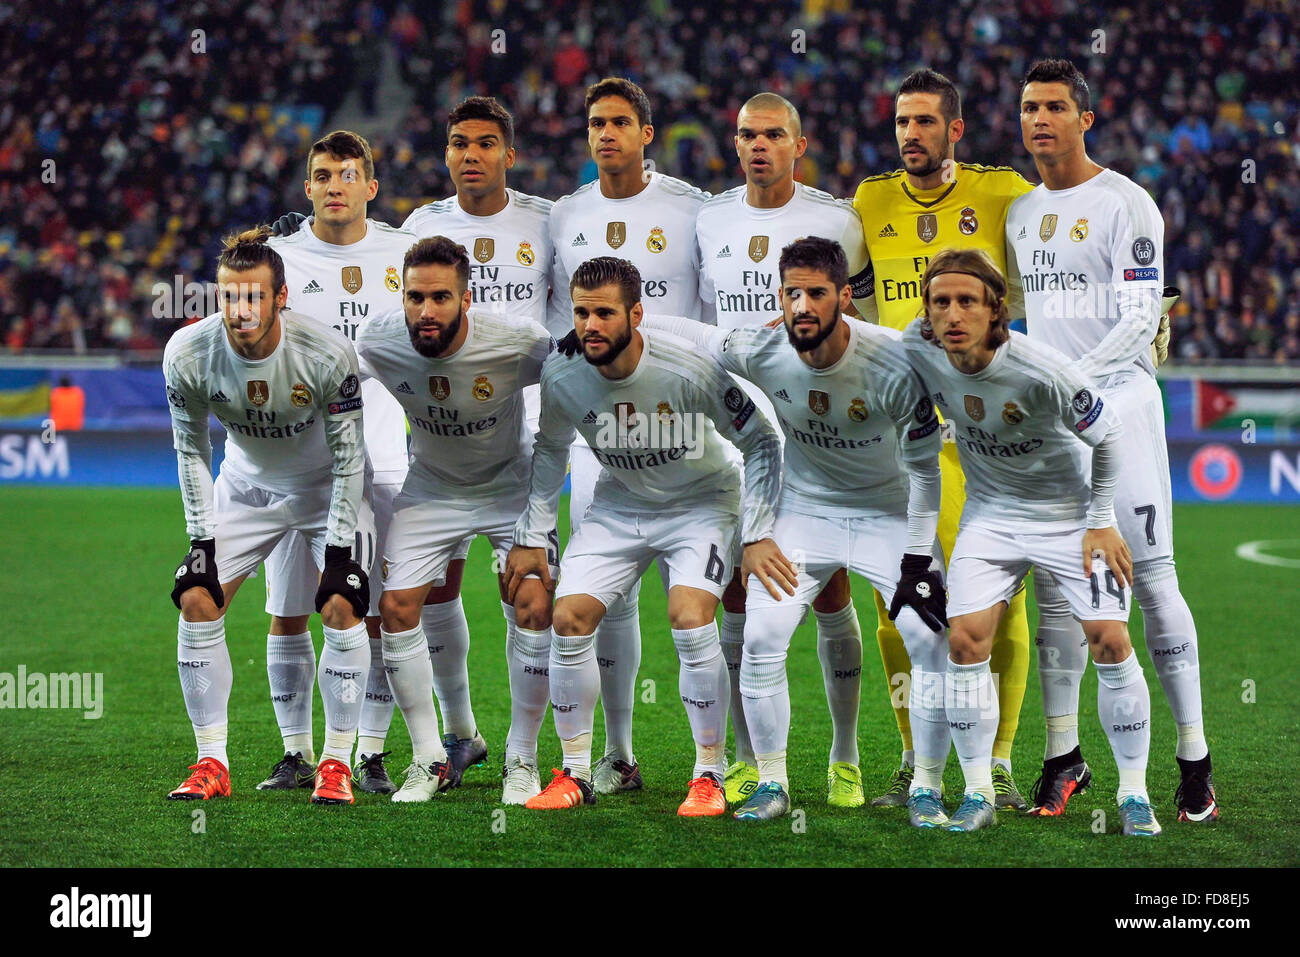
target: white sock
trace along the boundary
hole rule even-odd
[[[414,763],[426,765],[446,760],[446,752],[440,738],[438,719],[433,700],[433,673],[423,629],[418,626],[407,631],[394,633],[381,630],[383,659],[397,704],[401,711],[411,739]]]
[[[267,670],[269,687],[277,722],[283,739],[286,753],[301,752],[306,760],[314,762],[314,746],[312,742],[314,689],[316,668],[316,659],[310,631],[297,635],[267,635]]]
[[[589,780],[591,775],[591,734],[600,686],[599,668],[596,660],[594,634],[579,636],[554,636],[550,651],[550,694],[556,731],[561,740],[565,765],[573,776]]]
[[[1044,758],[1048,759],[1066,754],[1079,745],[1077,734],[1080,686],[1089,658],[1087,639],[1055,580],[1046,573],[1036,570],[1034,576],[1036,601],[1039,609],[1039,619],[1036,638],[1038,670],[1047,730]]]
[[[317,681],[320,688],[325,716],[326,735],[321,760],[332,759],[348,764],[351,760],[357,727],[364,700],[365,682],[370,665],[370,644],[364,622],[358,622],[354,627],[338,630],[324,626],[324,647],[319,661]]]
[[[722,657],[716,621],[693,629],[672,629],[672,636],[679,660],[679,688],[691,727],[697,753],[693,777],[699,777],[705,773],[713,773],[721,783],[725,775],[724,752],[727,711],[730,696],[727,666]]]
[[[552,630],[537,631],[516,627],[512,643],[509,670],[511,697],[511,720],[505,751],[507,762],[512,755],[522,758],[525,763],[536,766],[537,762],[537,744],[549,697],[550,652],[552,640]]]
[[[1131,652],[1123,662],[1109,664],[1097,663],[1098,685],[1098,713],[1120,772],[1120,787],[1116,799],[1121,802],[1131,795],[1147,800],[1145,773],[1148,758],[1150,734],[1150,696],[1136,653]]]
[[[831,613],[814,612],[817,621],[818,651],[831,718],[833,735],[829,763],[846,762],[856,766],[859,762],[857,737],[862,659],[862,639],[855,607],[851,601],[844,609]]]
[[[1142,611],[1147,649],[1178,728],[1177,757],[1187,760],[1199,760],[1209,754],[1203,728],[1198,642],[1194,620],[1179,587],[1173,559],[1135,564],[1132,592]]]
[[[744,630],[747,616],[723,610],[720,634],[721,650],[729,672],[730,692],[729,711],[735,748],[735,760],[753,765],[756,758],[748,730],[739,678],[742,663]]]
[[[756,759],[760,786],[765,784],[774,783],[779,784],[788,794],[789,784],[786,762],[786,752],[783,750],[775,753],[760,753],[755,755]]]
[[[639,605],[636,594],[613,602],[599,625],[595,635],[596,656],[600,669],[601,703],[605,721],[606,735],[605,754],[635,764],[632,741],[632,722],[641,653],[641,637],[639,623]]]
[[[356,752],[358,761],[362,755],[372,755],[383,752],[385,738],[392,719],[395,699],[388,680],[383,657],[382,638],[369,638],[370,666],[367,677],[365,695],[360,717]]]
[[[230,770],[227,748],[228,705],[233,677],[233,671],[226,642],[224,616],[212,622],[189,622],[179,618],[177,656],[178,672],[185,702],[195,735],[198,761],[212,756]]]
[[[966,794],[980,793],[990,804],[995,802],[991,772],[992,750],[999,718],[996,688],[991,673],[989,659],[974,664],[959,665],[949,658],[945,686],[945,708],[953,742],[964,773]]]
[[[951,745],[951,735],[945,708],[944,695],[946,672],[926,672],[914,663],[912,670],[909,706],[914,748],[914,777],[909,793],[923,787],[939,791],[943,772]]]
[[[453,734],[458,738],[471,738],[478,732],[471,706],[467,663],[470,639],[468,626],[460,596],[448,602],[424,606],[421,619],[433,667],[433,685],[442,717],[444,733]]]

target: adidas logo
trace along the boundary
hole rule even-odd
[[[324,292],[324,290],[314,278],[301,290],[304,294]]]
[[[890,223],[887,223],[885,227],[878,233],[878,238],[897,238],[898,234]]]
[[[210,401],[215,402],[224,402],[228,403],[230,401],[223,391],[218,390],[210,396]]]
[[[1027,229],[1023,224],[1017,236],[1017,239],[1024,239],[1027,235]]]
[[[719,259],[726,258],[730,258],[732,254],[730,250],[729,245],[725,245],[721,251],[717,254],[715,258]]]
[[[582,233],[579,233],[572,243],[572,247],[586,246],[588,245],[587,241]]]
[[[785,389],[780,389],[774,394],[774,398],[778,398],[788,403],[792,401],[788,393]]]
[[[588,410],[583,419],[583,424],[595,424],[597,421],[597,417],[593,410]]]
[[[402,381],[395,391],[404,394],[413,395],[414,391],[407,381]]]

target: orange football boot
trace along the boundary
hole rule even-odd
[[[315,787],[310,799],[311,804],[355,804],[351,786],[351,770],[345,762],[332,759],[325,759],[318,765],[315,781]]]
[[[574,777],[570,774],[569,769],[552,769],[554,777],[544,790],[527,800],[523,806],[530,809],[565,809],[597,802],[596,792],[590,783]]]
[[[181,785],[169,793],[167,797],[172,800],[205,800],[215,797],[230,797],[231,789],[228,769],[218,760],[212,757],[206,757],[189,767],[191,774]]]
[[[714,774],[706,772],[698,778],[691,780],[688,786],[688,795],[677,811],[680,816],[719,816],[725,814],[727,807],[725,791]]]

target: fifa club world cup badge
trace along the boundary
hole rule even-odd
[[[308,406],[311,401],[311,394],[305,384],[300,382],[293,385],[291,393],[291,401],[294,406],[300,408]]]
[[[362,287],[363,281],[361,267],[353,265],[354,266],[343,266],[341,272],[341,282],[344,289],[351,295],[356,295]]]
[[[766,257],[768,253],[770,244],[770,238],[765,235],[757,235],[751,237],[748,249],[748,253],[751,259],[757,263],[762,262]]]
[[[866,406],[865,401],[861,398],[854,398],[851,402],[847,412],[848,417],[853,421],[860,423],[866,421],[869,416],[869,412]]]
[[[985,409],[983,401],[981,397],[969,394],[964,396],[964,402],[965,410],[969,418],[976,422],[982,421],[985,417]]]
[[[476,400],[485,401],[492,396],[494,389],[487,376],[482,375],[475,378],[472,388],[472,393]]]
[[[1039,232],[1040,238],[1043,242],[1049,241],[1054,235],[1058,219],[1057,214],[1045,214],[1040,223],[1040,228]]]
[[[387,289],[392,292],[400,292],[400,279],[398,275],[396,267],[391,266],[387,268],[384,281]]]
[[[436,375],[429,376],[429,384],[430,392],[433,398],[438,401],[442,401],[448,398],[451,392],[450,383],[448,376]]]
[[[485,237],[480,237],[475,239],[474,248],[474,253],[475,259],[481,263],[487,263],[493,258],[494,252],[494,239]]]
[[[1023,421],[1026,415],[1023,411],[1019,410],[1016,403],[1009,402],[1004,405],[1004,409],[1002,413],[1002,419],[1009,425],[1018,425]]]
[[[1077,243],[1082,241],[1088,236],[1088,219],[1080,217],[1071,228],[1070,233],[1071,240]]]
[[[937,214],[928,213],[917,216],[917,235],[923,242],[929,243],[937,236],[938,228]]]
[[[808,404],[810,409],[817,415],[825,415],[829,411],[830,405],[830,398],[827,392],[816,390],[809,390],[808,397]]]
[[[247,397],[252,404],[259,407],[265,405],[269,400],[269,390],[268,383],[264,380],[250,380],[247,384]]]
[[[535,254],[530,244],[525,241],[521,241],[516,254],[516,258],[519,263],[524,266],[532,266],[535,261]]]
[[[978,228],[978,221],[976,217],[975,211],[972,207],[966,206],[960,212],[959,229],[962,234],[969,236],[974,234]]]
[[[626,223],[619,221],[607,222],[606,242],[609,247],[616,250],[622,246],[626,239]]]
[[[648,238],[646,243],[648,250],[654,253],[661,253],[665,250],[667,243],[666,237],[661,227],[653,227]]]

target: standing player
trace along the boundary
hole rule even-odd
[[[945,710],[966,781],[965,797],[947,826],[950,831],[972,831],[994,824],[994,790],[990,766],[998,693],[990,668],[991,641],[1000,618],[1031,566],[1053,576],[1084,630],[1099,677],[1098,712],[1120,771],[1117,798],[1124,835],[1153,836],[1161,833],[1144,786],[1151,718],[1149,692],[1127,631],[1127,601],[1133,566],[1130,551],[1115,526],[1114,492],[1121,468],[1121,423],[1108,397],[1104,398],[1064,354],[1008,329],[1007,284],[986,254],[978,250],[945,250],[932,259],[921,280],[924,318],[910,324],[902,337],[908,356],[955,432],[968,492],[957,539],[948,567],[950,656],[945,679]],[[1090,479],[1086,465],[1086,446],[1093,447]]]
[[[522,390],[538,381],[543,360],[553,347],[551,336],[538,322],[471,309],[470,264],[465,248],[443,236],[420,240],[406,252],[403,264],[404,309],[387,312],[363,329],[356,346],[364,370],[377,377],[402,404],[412,429],[411,473],[395,503],[387,554],[389,566],[382,601],[384,662],[412,739],[414,759],[395,801],[423,801],[458,782],[463,769],[449,761],[432,704],[436,672],[427,651],[420,613],[433,580],[440,579],[461,540],[485,533],[499,554],[512,542],[514,524],[525,507],[531,440],[524,423]],[[517,639],[509,644],[512,718],[506,749],[503,802],[521,804],[540,791],[537,767],[537,738],[547,705],[551,598],[539,580],[529,579],[516,592]]]
[[[850,204],[794,181],[794,167],[807,148],[797,110],[789,101],[773,93],[759,93],[745,103],[738,115],[735,145],[746,182],[704,202],[695,224],[700,253],[700,298],[715,304],[718,328],[728,330],[766,324],[781,308],[778,259],[785,246],[805,236],[818,236],[840,243],[846,254],[855,304],[859,312],[873,315],[871,269],[864,243],[862,221]],[[828,801],[832,806],[853,807],[864,803],[857,745],[857,731],[862,651],[861,633],[845,573],[839,573],[813,603],[817,624],[819,657],[832,719],[832,736],[828,773]],[[746,601],[740,581],[725,592],[720,642],[732,677],[730,714],[736,745],[736,761],[727,768],[727,799],[734,803],[747,799],[759,782],[743,708],[739,682]],[[740,384],[773,422],[779,419],[768,395],[745,380]]]
[[[850,301],[849,267],[842,248],[833,240],[809,236],[781,250],[779,294],[784,320],[782,329],[751,324],[731,331],[649,316],[642,325],[676,332],[706,348],[723,367],[774,398],[775,414],[786,437],[782,491],[776,514],[775,540],[785,555],[800,556],[801,573],[794,599],[775,599],[753,579],[749,582],[744,650],[739,681],[757,755],[758,787],[735,816],[745,821],[770,819],[790,812],[786,749],[791,710],[785,662],[790,639],[817,593],[846,565],[865,577],[888,598],[916,667],[912,686],[917,696],[942,673],[947,652],[942,575],[931,568],[940,497],[939,427],[932,402],[910,365],[895,331],[843,318]],[[950,742],[940,696],[917,701],[918,771],[913,786],[937,789]]]
[[[1044,183],[1012,205],[1005,231],[1022,276],[1029,335],[1066,353],[1085,377],[1104,390],[1125,425],[1124,468],[1116,492],[1118,525],[1134,553],[1133,593],[1142,610],[1147,646],[1177,724],[1178,818],[1182,821],[1211,821],[1218,817],[1209,752],[1203,729],[1197,638],[1194,621],[1179,588],[1173,557],[1171,493],[1162,401],[1150,352],[1161,319],[1163,219],[1148,193],[1128,178],[1089,159],[1084,138],[1094,121],[1086,80],[1068,60],[1042,60],[1032,66],[1022,88],[1020,121],[1024,143]],[[1074,789],[1086,785],[1089,771],[1078,750],[1077,723],[1080,663],[1068,643],[1058,646],[1060,666],[1042,677],[1049,738],[1040,794],[1034,801],[1040,813],[1059,814]]]
[[[1004,274],[1006,252],[1002,226],[1010,203],[1032,187],[1010,167],[991,167],[955,162],[955,148],[964,132],[960,95],[949,79],[931,70],[921,69],[904,78],[896,96],[895,132],[904,168],[862,181],[853,202],[862,219],[875,280],[874,300],[881,324],[897,329],[905,328],[921,311],[920,279],[932,254],[946,247],[983,249]],[[1027,807],[1011,775],[1012,747],[1027,678],[1029,658],[1029,631],[1023,590],[1013,596],[993,641],[993,669],[999,680],[1000,721],[993,752],[993,774],[998,807]],[[938,536],[945,555],[951,555],[964,498],[962,475],[955,447],[946,440],[941,457],[944,489]],[[913,773],[913,747],[906,696],[893,698],[903,749],[902,761],[885,793],[871,801],[874,807],[905,804]],[[887,620],[884,601],[877,592],[878,641],[888,683],[911,670],[906,650],[897,630]]]
[[[309,150],[304,188],[315,213],[297,232],[268,241],[282,257],[292,308],[340,331],[355,343],[359,329],[381,312],[401,303],[398,267],[414,236],[365,216],[378,189],[369,142],[354,132],[339,130],[320,138]],[[306,540],[295,532],[278,544],[266,562],[267,611],[273,616],[267,642],[267,668],[273,702],[286,753],[258,789],[292,789],[310,781],[314,752],[312,738],[312,706],[315,656],[308,624],[317,573]],[[385,769],[383,745],[395,701],[384,670],[379,631],[378,604],[382,583],[383,544],[393,501],[405,478],[407,465],[406,438],[400,407],[379,384],[367,381],[361,384],[366,405],[365,446],[372,467],[376,541],[366,543],[376,563],[366,571],[373,586],[367,618],[371,660],[360,721],[354,776],[360,791],[389,794],[395,789]]]
[[[585,362],[556,355],[543,368],[541,428],[535,445],[528,508],[519,520],[506,574],[511,594],[524,574],[545,574],[547,532],[554,524],[566,457],[576,429],[582,431],[602,468],[587,516],[569,542],[561,564],[550,666],[551,701],[564,756],[563,770],[527,807],[554,810],[596,801],[591,781],[591,734],[600,680],[593,635],[607,609],[628,593],[651,563],[661,556],[668,566],[668,616],[680,664],[680,691],[696,745],[694,775],[679,815],[716,816],[726,812],[723,782],[728,678],[714,615],[727,581],[741,498],[741,477],[717,432],[743,450],[745,504],[741,526],[745,568],[793,590],[795,572],[771,540],[773,509],[780,486],[780,449],[776,433],[728,375],[686,341],[670,335],[640,331],[642,277],[629,261],[600,256],[581,265],[570,280],[575,326]]]
[[[178,628],[178,665],[183,693],[198,745],[198,760],[188,779],[168,795],[175,800],[230,795],[227,752],[227,709],[233,673],[226,643],[224,613],[242,582],[292,529],[303,534],[322,572],[314,603],[324,625],[325,646],[320,659],[319,681],[326,719],[326,738],[311,800],[315,803],[352,803],[350,761],[370,654],[363,617],[370,601],[366,572],[372,557],[353,545],[373,541],[373,526],[363,494],[365,483],[360,384],[352,343],[312,319],[283,309],[288,295],[282,258],[265,242],[270,230],[262,227],[229,238],[218,261],[217,280],[223,310],[175,333],[165,349],[164,368],[191,551],[176,572],[172,598],[182,613]],[[226,455],[214,488],[208,427],[209,410],[227,428]]]
[[[672,177],[646,170],[644,152],[654,135],[649,101],[641,87],[624,78],[606,78],[588,88],[585,99],[589,148],[598,170],[597,180],[556,201],[551,212],[550,233],[555,255],[551,331],[570,331],[574,322],[568,282],[581,263],[593,257],[614,254],[636,265],[643,282],[641,296],[655,312],[713,321],[713,305],[700,301],[695,226],[697,212],[708,194]],[[601,665],[601,696],[606,728],[606,750],[595,771],[596,788],[602,793],[641,788],[642,780],[632,747],[632,715],[641,647],[636,586],[604,615],[597,636],[597,656]],[[570,526],[576,530],[589,504],[600,467],[579,432],[571,463]]]

